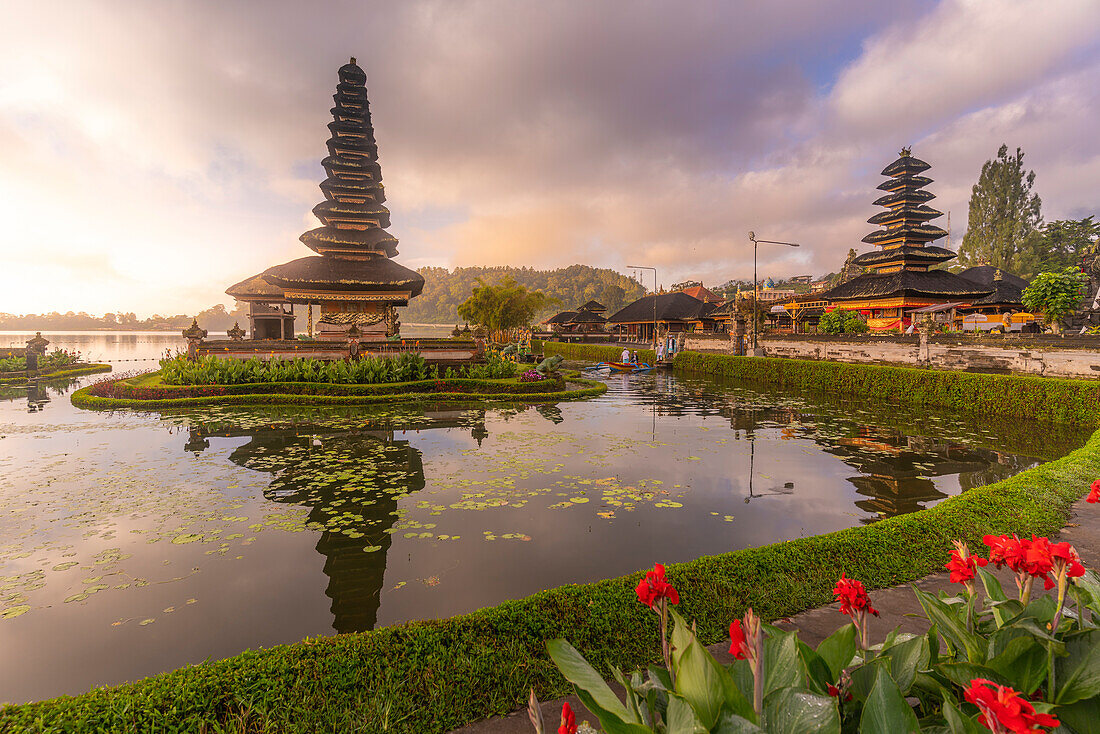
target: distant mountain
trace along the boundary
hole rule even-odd
[[[559,311],[574,308],[594,299],[606,306],[609,315],[644,295],[646,290],[636,281],[611,269],[592,267],[578,264],[554,270],[540,270],[502,266],[457,268],[450,272],[447,268],[431,267],[420,268],[418,272],[425,278],[425,285],[421,295],[413,299],[408,306],[399,310],[402,323],[427,323],[462,324],[457,314],[457,307],[469,297],[479,278],[488,283],[494,283],[507,276],[531,290],[539,290],[561,302],[535,317],[539,320]]]

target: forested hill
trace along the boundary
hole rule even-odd
[[[457,307],[469,297],[479,278],[490,284],[510,276],[530,290],[539,290],[561,302],[536,317],[540,320],[557,311],[572,309],[594,299],[605,305],[609,315],[629,303],[643,296],[645,291],[637,281],[613,270],[596,268],[580,264],[549,271],[504,266],[456,268],[452,271],[437,267],[424,267],[417,271],[426,279],[422,294],[411,301],[409,306],[401,309],[401,320],[405,323],[462,323],[457,314]]]

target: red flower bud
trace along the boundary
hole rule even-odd
[[[558,734],[577,734],[577,726],[575,720],[575,715],[567,701],[563,705],[561,715],[561,723],[558,730]]]
[[[746,658],[745,650],[746,642],[746,637],[741,625],[741,620],[734,620],[730,625],[729,630],[731,645],[729,651],[736,659],[742,660]]]

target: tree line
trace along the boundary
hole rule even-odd
[[[459,314],[459,307],[480,287],[509,281],[532,292],[540,292],[546,297],[538,306],[532,317],[536,322],[560,310],[572,310],[591,300],[598,301],[608,308],[607,316],[645,295],[645,288],[634,279],[610,269],[577,264],[553,270],[537,270],[532,268],[503,266],[446,268],[426,267],[417,270],[425,279],[425,285],[421,295],[411,301],[409,306],[401,309],[401,320],[405,323],[463,323],[464,319]]]

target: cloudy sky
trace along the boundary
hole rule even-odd
[[[500,264],[557,267],[579,262],[627,271],[626,264],[655,264],[665,285],[691,276],[710,285],[752,276],[747,234],[802,243],[802,248],[761,249],[761,273],[775,276],[832,271],[868,230],[881,169],[906,145],[931,164],[938,209],[952,212],[953,247],[965,229],[969,188],[1002,142],[1023,148],[1048,220],[1100,213],[1100,0],[816,0],[716,2],[626,0],[326,2],[0,1],[0,311],[189,312],[228,300],[224,287],[275,264],[311,254],[296,238],[312,226],[336,70],[351,55],[364,67],[400,260],[406,266]]]

